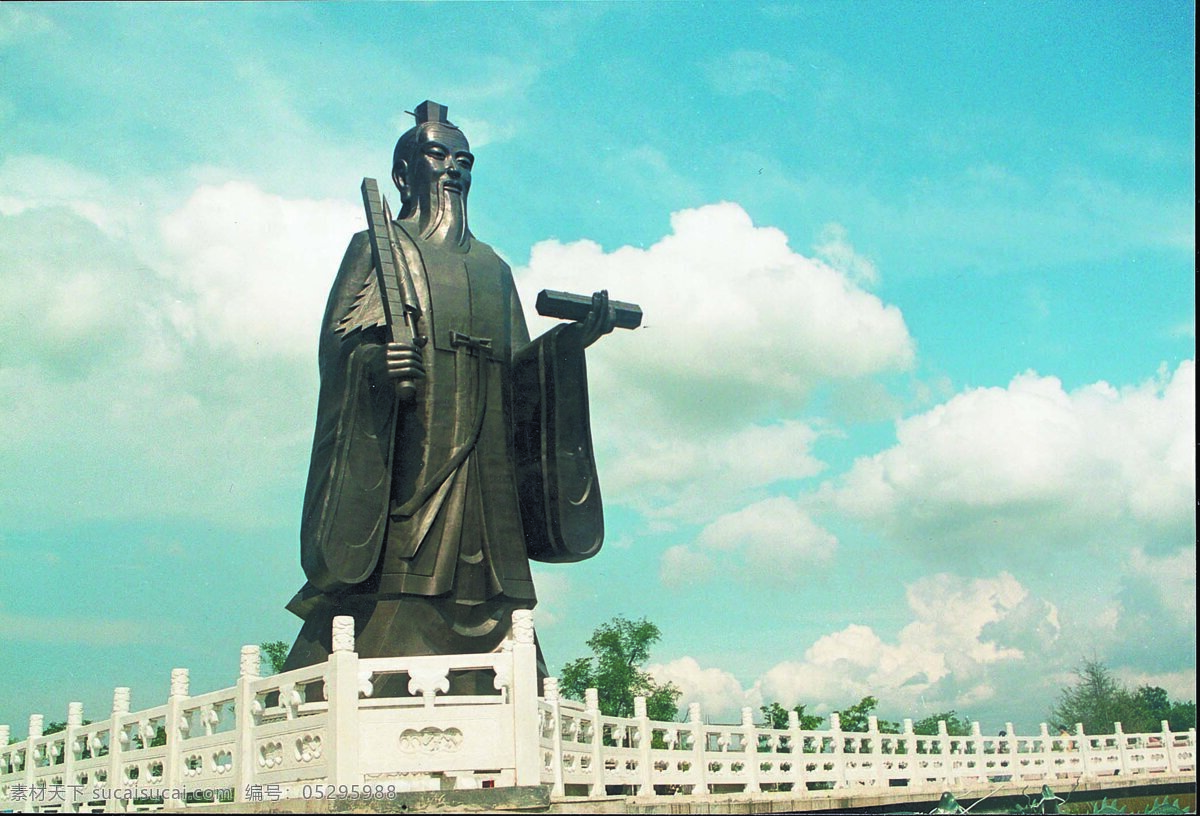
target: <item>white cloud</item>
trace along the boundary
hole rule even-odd
[[[716,568],[711,558],[704,553],[695,551],[683,545],[675,545],[665,550],[660,560],[660,579],[664,586],[672,588],[688,587],[711,579],[716,573]]]
[[[59,207],[69,210],[89,221],[109,236],[126,237],[144,223],[145,212],[139,192],[119,191],[106,177],[60,160],[38,155],[24,154],[6,158],[0,168],[0,215],[15,215],[32,210]]]
[[[774,565],[779,568],[787,568],[794,559],[801,561],[824,561],[830,558],[836,545],[836,537],[819,527],[790,499],[781,496],[767,499],[721,517],[705,528],[698,537],[698,545],[704,548],[721,551],[743,550],[752,562],[760,566]]]
[[[607,288],[615,299],[638,303],[643,308],[645,328],[633,333],[617,332],[588,351],[592,399],[606,409],[595,417],[601,456],[606,457],[606,496],[667,515],[714,514],[741,506],[746,488],[783,478],[805,478],[821,468],[807,451],[817,431],[800,423],[773,420],[799,411],[817,383],[857,380],[910,367],[915,351],[899,310],[858,287],[834,267],[792,252],[779,229],[755,227],[739,205],[724,203],[674,213],[671,233],[647,249],[625,246],[608,253],[592,242],[542,242],[533,247],[529,266],[516,271],[523,292],[548,288],[587,293]],[[532,314],[533,298],[525,302],[534,333],[551,323]],[[685,495],[689,484],[696,485],[695,496]]]
[[[710,61],[703,69],[714,89],[719,93],[736,96],[750,93],[767,94],[782,98],[787,81],[796,73],[794,67],[786,61],[763,51],[742,49],[725,54]]]
[[[858,460],[845,478],[823,490],[839,509],[872,521],[897,538],[919,540],[935,547],[982,541],[1005,548],[1054,541],[1057,547],[1087,541],[1114,540],[1117,525],[1130,534],[1191,529],[1195,492],[1193,460],[1195,402],[1194,361],[1184,361],[1172,375],[1166,372],[1139,386],[1119,389],[1102,382],[1067,392],[1057,378],[1028,373],[1015,377],[1007,388],[978,388],[960,394],[929,411],[897,423],[897,445],[881,453]]]
[[[602,445],[617,449],[610,454],[612,460],[605,469],[605,491],[651,516],[669,518],[703,518],[738,505],[747,490],[786,481],[806,478],[820,473],[825,467],[809,450],[820,434],[809,425],[791,420],[769,424],[753,425],[733,430],[686,433],[680,428],[664,428],[648,423],[617,428],[609,422],[595,434]]]
[[[908,711],[951,709],[980,704],[995,694],[992,671],[1006,663],[1025,666],[1026,653],[1012,644],[1020,639],[1046,648],[1055,641],[1059,630],[1056,607],[1033,597],[1010,575],[1003,573],[994,578],[969,580],[946,574],[932,575],[907,587],[906,598],[914,619],[900,631],[894,642],[886,641],[870,627],[853,624],[817,639],[800,660],[783,661],[766,672],[760,681],[764,700],[778,700],[788,706],[798,703],[814,704],[814,711],[826,711],[873,694],[887,707]]]
[[[351,207],[329,202],[289,201],[240,182],[200,186],[159,230],[154,215],[108,222],[91,216],[109,206],[118,214],[137,204],[111,195],[112,184],[102,178],[34,158],[3,165],[4,178],[21,179],[43,167],[52,181],[40,197],[24,195],[34,187],[17,185],[0,215],[0,299],[18,306],[0,313],[0,447],[23,483],[4,494],[3,513],[11,518],[61,512],[63,496],[70,495],[72,518],[123,517],[152,512],[158,517],[180,512],[236,524],[255,523],[262,518],[263,495],[286,496],[303,483],[315,403],[316,340],[323,303],[348,236],[359,227]],[[72,190],[70,207],[60,199]]]
[[[518,132],[518,127],[513,121],[496,121],[466,117],[458,117],[451,119],[463,132],[467,137],[471,146],[472,150],[476,151],[486,146],[507,141],[513,138]],[[405,127],[412,127],[411,122]]]
[[[1181,701],[1195,701],[1197,690],[1197,674],[1195,668],[1178,671],[1151,673],[1127,669],[1116,670],[1114,673],[1122,683],[1131,688],[1137,688],[1144,685],[1160,687],[1166,691],[1172,700]]]
[[[1141,584],[1156,597],[1155,614],[1169,617],[1170,622],[1177,626],[1194,628],[1196,623],[1196,554],[1194,548],[1187,548],[1170,555],[1160,556],[1149,555],[1140,548],[1135,548],[1130,554],[1127,581]]]
[[[232,181],[223,184],[200,186],[179,209],[162,219],[162,235],[168,256],[165,271],[189,293],[192,309],[178,314],[185,330],[195,332],[216,347],[228,347],[247,358],[278,357],[313,359],[320,322],[329,289],[350,236],[365,227],[361,211],[346,202],[285,199],[244,182]]]
[[[846,275],[848,279],[861,286],[869,287],[879,283],[879,273],[873,262],[856,251],[849,241],[848,232],[844,226],[831,222],[823,227],[817,243],[814,247],[817,256]]]
[[[566,616],[571,593],[570,577],[562,570],[531,564],[538,602],[534,612],[536,627],[551,627],[563,620]]]
[[[673,546],[663,553],[660,572],[666,586],[700,582],[719,575],[727,580],[733,578],[761,583],[793,584],[815,566],[826,564],[831,560],[837,545],[836,537],[816,524],[793,500],[780,496],[763,500],[718,518],[701,531],[694,546]]]
[[[870,626],[853,623],[817,638],[799,657],[781,660],[747,685],[727,670],[704,667],[691,655],[647,667],[659,682],[672,681],[683,691],[679,706],[698,701],[706,715],[720,722],[736,719],[742,706],[756,707],[773,700],[787,707],[803,703],[810,713],[825,715],[870,695],[879,699],[881,717],[918,717],[955,709],[961,714],[987,713],[989,722],[1012,719],[1014,708],[1027,713],[1029,694],[1052,701],[1055,680],[1069,681],[1069,673],[1056,655],[1063,651],[1056,605],[1032,595],[1011,574],[1001,573],[992,578],[969,579],[949,574],[932,574],[905,587],[911,620],[892,638],[883,637]],[[1055,665],[1064,669],[1060,676],[1047,676]]]
[[[663,664],[654,664],[647,667],[647,671],[660,683],[672,682],[682,693],[679,702],[680,709],[685,711],[690,703],[700,703],[702,716],[707,714],[715,718],[728,719],[743,707],[753,708],[757,717],[762,700],[757,688],[744,689],[736,677],[729,672],[714,668],[702,668],[694,658],[688,656]]]
[[[1111,603],[1107,615],[1112,624],[1110,629],[1098,631],[1096,639],[1116,670],[1167,673],[1179,670],[1181,661],[1190,662],[1196,650],[1196,568],[1194,544],[1173,552],[1152,552],[1134,546],[1123,560],[1116,597]]]
[[[169,641],[173,635],[163,630],[163,621],[152,622],[114,618],[97,618],[92,616],[48,617],[44,615],[31,616],[8,613],[0,610],[0,641],[16,643],[103,645],[107,647],[119,647],[137,644],[160,643]]]
[[[17,4],[4,4],[0,9],[0,45],[6,45],[25,37],[31,37],[57,31],[57,25],[48,17],[35,11],[30,7],[23,7]]]

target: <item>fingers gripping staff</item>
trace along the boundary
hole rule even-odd
[[[424,377],[424,372],[421,351],[428,341],[420,329],[422,314],[416,295],[410,269],[398,247],[392,229],[392,216],[386,200],[380,193],[375,178],[364,178],[361,189],[367,218],[372,258],[386,321],[389,343],[387,354],[388,369],[397,379],[397,393],[402,403],[409,404],[415,401],[417,389],[416,381]]]

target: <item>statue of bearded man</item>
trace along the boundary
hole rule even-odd
[[[603,523],[591,449],[583,349],[614,327],[614,312],[604,293],[596,295],[584,320],[560,324],[531,343],[509,266],[469,231],[467,209],[474,159],[464,133],[445,119],[445,108],[427,101],[417,108],[417,126],[403,134],[395,147],[392,176],[403,202],[391,234],[410,275],[424,334],[412,342],[389,333],[367,231],[351,239],[330,294],[319,338],[320,393],[301,532],[302,562],[308,581],[287,606],[305,621],[285,665],[290,670],[328,658],[333,616],[354,616],[357,652],[364,657],[488,652],[497,649],[511,628],[512,610],[532,608],[537,603],[528,560],[574,561],[594,555],[603,540]],[[415,400],[398,399],[397,383],[417,384]]]

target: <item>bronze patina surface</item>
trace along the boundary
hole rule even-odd
[[[584,349],[616,326],[636,328],[642,316],[637,306],[610,301],[604,291],[588,297],[558,292],[541,293],[539,311],[572,320],[531,341],[509,266],[470,232],[466,209],[474,161],[466,136],[446,118],[446,107],[427,101],[416,108],[417,125],[402,135],[394,150],[392,179],[400,193],[401,209],[394,220],[373,179],[363,181],[369,229],[353,236],[333,284],[319,334],[320,392],[301,531],[301,556],[307,582],[287,606],[305,621],[286,662],[289,670],[328,658],[332,617],[351,614],[356,622],[356,649],[362,657],[485,652],[498,648],[511,626],[512,611],[536,605],[528,559],[563,563],[592,557],[603,540],[602,507],[591,442]]]

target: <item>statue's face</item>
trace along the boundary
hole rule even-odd
[[[418,135],[417,144],[407,169],[406,180],[412,195],[421,204],[437,209],[439,204],[445,204],[447,196],[459,196],[465,201],[471,182],[471,170],[474,160],[466,140],[460,130],[435,125],[422,129]]]

